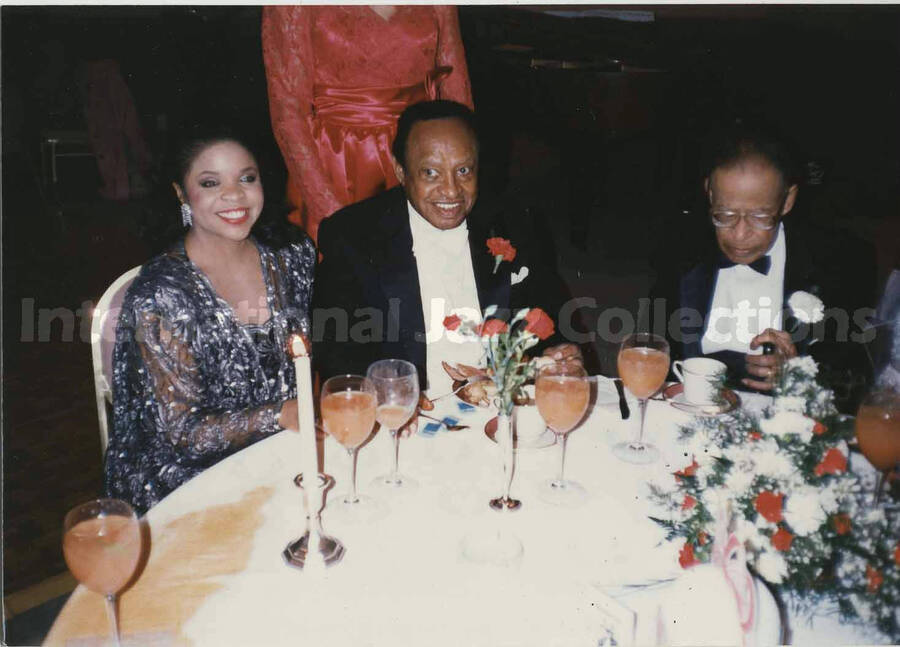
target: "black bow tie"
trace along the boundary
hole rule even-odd
[[[771,265],[771,257],[767,254],[748,264],[750,268],[763,275],[768,275]],[[717,263],[717,269],[726,269],[738,265],[720,253]]]

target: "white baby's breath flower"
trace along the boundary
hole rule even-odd
[[[804,398],[800,396],[786,396],[782,397],[775,397],[773,404],[776,412],[796,412],[801,414],[805,412],[806,402]]]
[[[826,514],[830,515],[836,513],[840,507],[839,492],[835,484],[832,482],[827,486],[819,490],[819,502]]]
[[[796,319],[803,323],[816,323],[820,321],[824,318],[824,305],[822,301],[814,295],[804,291],[796,291],[789,296],[788,301],[788,305]]]
[[[803,355],[790,359],[785,363],[787,368],[792,368],[797,369],[809,378],[814,378],[818,372],[818,366],[813,358],[807,355]]]
[[[797,412],[781,411],[770,418],[761,420],[760,427],[764,434],[782,437],[792,435],[797,435],[802,442],[808,442],[812,437],[812,432],[815,422],[811,419]]]
[[[725,479],[724,485],[729,491],[738,492],[742,492],[750,487],[756,474],[752,471],[746,471],[742,469],[732,468],[729,472]]]
[[[820,489],[806,486],[797,488],[787,496],[784,512],[785,519],[796,534],[805,536],[817,531],[826,519],[826,514],[819,501]]]
[[[754,552],[761,550],[769,541],[768,538],[761,534],[755,524],[742,517],[735,518],[734,533],[737,538],[749,551]]]
[[[760,553],[756,561],[756,569],[760,576],[769,582],[775,584],[781,583],[788,572],[788,568],[787,563],[783,557],[776,552],[767,550]]]

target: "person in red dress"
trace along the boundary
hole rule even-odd
[[[289,218],[316,240],[319,223],[337,210],[397,185],[390,150],[399,114],[411,103],[434,98],[451,99],[472,107],[471,90],[456,10],[453,6],[418,6],[270,6],[263,9],[262,40],[273,131],[288,168],[288,198],[295,208]]]

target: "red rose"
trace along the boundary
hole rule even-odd
[[[814,472],[817,476],[822,476],[825,474],[834,474],[845,471],[847,466],[847,459],[837,448],[831,448],[825,454],[821,462],[815,467]]]
[[[526,325],[525,330],[534,334],[541,340],[546,339],[552,335],[554,331],[554,325],[553,321],[546,312],[539,308],[532,308],[525,316]]]
[[[874,593],[879,590],[883,582],[883,575],[876,569],[869,565],[866,566],[866,576],[868,581],[867,586],[867,593]]]
[[[443,321],[443,325],[447,330],[452,331],[456,330],[461,325],[461,319],[456,314],[445,317]]]
[[[514,260],[517,252],[516,248],[512,245],[508,239],[497,237],[493,237],[486,241],[487,247],[491,255],[495,256],[502,256],[501,260],[510,262]]]
[[[694,477],[699,466],[693,458],[692,460],[692,464],[680,470],[675,473],[676,482],[680,482],[681,477]]]
[[[894,557],[895,563],[900,569],[900,542],[898,542],[895,548],[894,553]]]
[[[683,569],[689,568],[699,563],[694,554],[693,544],[689,542],[685,542],[685,543],[679,554],[679,563]]]
[[[696,499],[690,495],[685,495],[681,508],[682,511],[691,510],[697,503]]]
[[[758,431],[754,431],[749,433],[749,438],[754,441],[758,441],[762,438],[762,434]]]
[[[827,427],[820,422],[816,421],[812,431],[816,435],[822,435],[827,431]]]
[[[771,543],[776,550],[783,552],[789,551],[794,537],[787,529],[781,527],[771,536]]]
[[[697,539],[700,546],[706,545],[708,541],[708,534],[704,531],[699,531]]]
[[[852,526],[850,517],[845,514],[837,514],[832,519],[832,524],[837,534],[842,535],[848,534],[851,530]]]
[[[756,498],[754,502],[754,508],[768,521],[775,523],[782,521],[783,517],[782,512],[784,495],[775,493],[768,491],[762,491]]]
[[[503,320],[492,318],[485,321],[478,329],[478,334],[485,337],[488,337],[506,332],[508,329],[508,325]]]

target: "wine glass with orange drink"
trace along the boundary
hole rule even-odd
[[[372,382],[376,390],[377,396],[376,418],[380,425],[389,430],[394,443],[393,468],[389,474],[377,477],[371,484],[380,490],[395,491],[399,490],[409,492],[417,487],[417,482],[399,472],[399,454],[400,430],[414,415],[418,405],[420,388],[416,366],[409,362],[397,359],[383,359],[375,362],[368,367],[367,376]]]
[[[869,461],[879,472],[874,498],[875,503],[879,501],[886,477],[900,462],[900,393],[888,389],[872,391],[862,402],[856,416],[855,431],[860,450]]]
[[[76,579],[89,589],[105,596],[110,631],[116,646],[120,644],[117,608],[117,595],[131,579],[135,572],[141,555],[141,535],[138,519],[133,509],[126,501],[106,498],[91,501],[78,506],[69,511],[64,520],[63,552],[66,563]]]
[[[613,453],[619,458],[627,462],[638,464],[646,464],[654,462],[659,458],[660,453],[657,448],[643,439],[647,400],[662,387],[668,373],[670,361],[669,346],[664,338],[650,333],[632,333],[622,341],[617,360],[618,373],[626,388],[639,400],[640,419],[639,434],[636,440],[621,442],[614,446]]]
[[[377,399],[374,385],[367,378],[356,375],[344,375],[330,378],[323,384],[320,399],[320,406],[324,430],[348,451],[350,459],[350,489],[342,498],[328,506],[329,512],[356,520],[372,520],[380,516],[384,512],[383,507],[374,499],[357,493],[356,482],[357,451],[369,436],[374,428]]]
[[[535,399],[538,411],[550,430],[558,436],[561,449],[560,454],[560,465],[558,478],[547,481],[541,491],[541,499],[553,505],[572,507],[579,505],[587,498],[584,488],[578,483],[564,478],[566,443],[569,432],[577,426],[584,416],[588,406],[590,397],[590,387],[586,372],[582,366],[571,364],[553,364],[543,368],[538,374],[535,384]]]

